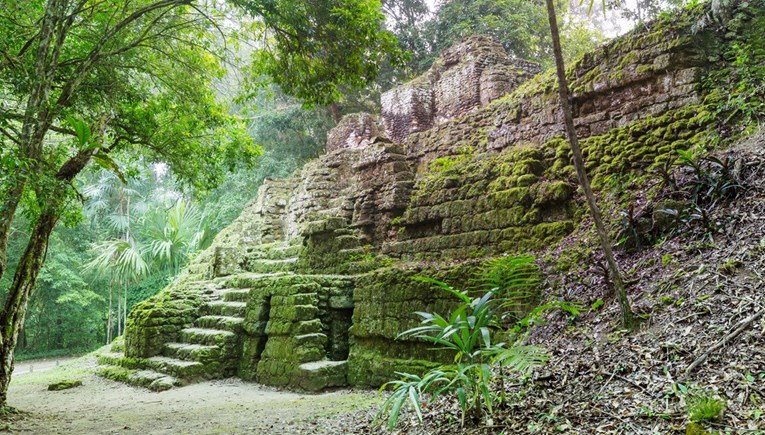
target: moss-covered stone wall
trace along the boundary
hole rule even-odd
[[[533,251],[553,246],[579,226],[584,213],[559,116],[555,76],[549,71],[528,79],[535,66],[510,60],[486,38],[475,38],[446,53],[428,74],[385,95],[384,123],[375,127],[372,115],[348,117],[331,136],[330,150],[285,180],[267,180],[253,204],[198,257],[175,283],[131,312],[126,335],[126,354],[144,358],[159,354],[165,344],[185,337],[180,331],[195,324],[209,298],[219,293],[246,299],[240,333],[241,351],[238,373],[242,378],[272,384],[314,389],[344,384],[374,387],[390,379],[394,371],[417,371],[451,357],[430,351],[424,343],[396,339],[400,332],[416,324],[415,310],[447,311],[454,301],[431,286],[410,279],[415,275],[433,276],[459,286],[469,283],[476,259]],[[683,149],[708,142],[719,130],[725,80],[710,83],[709,77],[727,78],[732,42],[763,45],[763,38],[743,37],[755,24],[765,22],[765,4],[740,1],[727,28],[710,22],[704,4],[670,15],[607,44],[573,64],[568,70],[577,125],[587,166],[596,190],[618,186],[623,179],[641,179]],[[462,76],[470,89],[447,90]],[[236,302],[230,301],[226,309],[238,313]]]
[[[361,276],[355,281],[353,323],[351,329],[351,347],[348,362],[348,380],[351,385],[377,387],[390,380],[394,371],[417,373],[441,363],[452,362],[454,355],[432,350],[432,345],[412,340],[396,339],[400,333],[419,324],[415,311],[447,313],[454,304],[454,298],[431,284],[413,280],[417,276],[432,277],[451,284],[456,288],[464,288],[472,283],[476,270],[476,262],[468,262],[456,266],[444,268],[428,267],[409,267],[398,265],[381,268]]]
[[[303,382],[299,368],[301,364],[326,360],[346,360],[348,353],[348,329],[350,325],[350,311],[353,306],[352,300],[353,278],[331,275],[284,275],[265,277],[243,275],[232,279],[226,284],[237,287],[246,287],[250,289],[243,329],[243,346],[238,375],[245,380],[256,380],[265,384],[279,386],[297,386]]]

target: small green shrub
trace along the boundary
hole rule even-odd
[[[730,156],[720,158],[710,154],[701,155],[690,150],[686,151],[679,150],[680,157],[678,161],[679,168],[688,174],[688,176],[681,188],[693,203],[699,206],[712,205],[722,200],[735,198],[743,188],[738,179],[738,175],[735,169],[736,160]]]
[[[647,229],[650,229],[650,223],[646,224],[647,220],[636,213],[634,204],[630,204],[626,209],[618,211],[621,218],[619,222],[619,231],[617,237],[617,245],[621,246],[628,252],[635,252],[640,250],[644,247],[653,243],[653,237]]]
[[[379,416],[388,415],[388,426],[391,431],[396,427],[402,409],[406,404],[413,409],[419,421],[423,420],[422,403],[426,394],[433,400],[444,395],[455,395],[461,411],[461,426],[468,416],[478,414],[489,417],[494,411],[494,405],[497,399],[489,386],[499,376],[504,376],[503,368],[518,373],[524,373],[548,360],[547,352],[539,346],[511,345],[493,342],[494,331],[499,327],[497,312],[499,301],[494,299],[491,291],[478,298],[472,298],[464,291],[457,290],[444,283],[429,278],[417,277],[421,281],[431,283],[460,299],[460,304],[446,317],[436,313],[416,312],[422,320],[421,326],[402,332],[399,337],[415,338],[435,344],[438,348],[452,350],[455,354],[454,365],[442,366],[431,370],[423,376],[397,372],[401,379],[386,383],[381,389],[392,388],[393,392],[382,405]],[[499,367],[499,375],[492,370]]]
[[[669,222],[669,234],[686,234],[689,229],[700,228],[705,236],[717,231],[719,224],[712,219],[711,213],[720,203],[734,199],[746,188],[740,181],[737,169],[737,160],[730,156],[718,157],[708,153],[704,154],[691,150],[686,151],[678,151],[679,157],[673,164],[676,168],[678,173],[670,172],[670,175],[663,175],[666,185],[672,188],[670,195],[686,202],[682,209],[669,207],[657,209],[655,213],[663,215],[665,220]]]
[[[709,82],[717,79],[717,83],[728,83],[726,91],[723,95],[717,114],[720,118],[724,118],[724,124],[728,125],[734,120],[739,122],[744,127],[755,127],[762,124],[765,118],[765,67],[762,62],[765,54],[762,49],[760,40],[753,44],[743,43],[732,43],[725,56],[732,61],[732,67],[712,75],[708,78]]]
[[[661,258],[661,262],[662,266],[666,267],[667,266],[671,263],[672,259],[673,259],[672,254],[666,253],[668,254],[664,254]]]
[[[688,417],[692,422],[707,422],[719,420],[723,415],[726,405],[724,400],[703,394],[690,395],[686,400],[687,405]]]

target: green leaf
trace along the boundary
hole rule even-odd
[[[416,413],[419,422],[422,423],[423,419],[419,396],[415,388],[410,386],[409,391],[409,400],[413,407]]]
[[[599,298],[591,305],[591,310],[593,311],[597,310],[604,305],[604,303],[603,299]]]
[[[66,118],[65,122],[75,131],[77,140],[80,148],[88,148],[90,145],[91,134],[91,130],[85,121],[84,121],[71,115]]]
[[[108,154],[104,153],[98,153],[92,156],[93,161],[101,167],[114,173],[120,180],[123,184],[127,184],[127,180],[125,176],[121,171],[119,166]]]

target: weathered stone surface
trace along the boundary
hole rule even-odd
[[[533,63],[510,58],[500,44],[490,38],[483,36],[474,36],[444,51],[427,73],[412,81],[382,94],[381,99],[383,124],[388,137],[397,143],[402,143],[412,133],[428,130],[434,125],[466,114],[480,106],[484,106],[511,91],[540,71],[539,66]]]
[[[378,126],[378,121],[373,115],[366,113],[348,114],[341,120],[339,124],[328,133],[326,148],[327,152],[330,152],[343,149],[351,149],[364,148],[369,144],[377,137],[381,135]]]
[[[327,388],[347,386],[347,361],[318,361],[314,362],[301,364],[295,377],[294,385],[302,389],[315,392],[323,390]]]
[[[416,80],[383,93],[381,99],[383,125],[387,136],[395,142],[400,143],[412,133],[427,130],[433,126],[435,114],[434,98],[430,81],[425,77]]]
[[[412,281],[414,275],[432,276],[458,286],[468,283],[476,264],[470,259],[533,251],[556,245],[577,226],[583,214],[569,148],[562,135],[554,76],[549,71],[527,80],[537,66],[509,58],[498,44],[479,36],[446,51],[427,74],[382,95],[384,133],[370,114],[347,117],[330,135],[326,153],[284,180],[266,180],[252,204],[165,291],[138,306],[129,316],[124,357],[103,357],[112,378],[132,379],[135,371],[153,367],[183,376],[202,378],[237,374],[244,379],[310,390],[339,385],[378,386],[390,379],[394,371],[421,371],[453,356],[432,351],[422,342],[397,339],[398,333],[417,324],[414,310],[447,312],[455,300],[424,283]],[[708,29],[695,33],[690,30],[703,6],[678,15],[673,23],[665,19],[604,45],[569,68],[576,123],[588,171],[597,190],[623,177],[634,178],[664,164],[680,150],[704,142],[715,126],[715,93],[703,79],[710,71],[724,67],[722,52],[733,36]],[[736,16],[740,30],[754,17],[764,23],[762,6]],[[148,360],[157,355],[202,364],[173,364]],[[161,376],[139,381],[151,386]],[[655,215],[653,225],[661,225],[662,216]],[[422,270],[422,261],[433,266]]]

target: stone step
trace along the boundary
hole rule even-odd
[[[282,242],[277,242],[253,246],[246,248],[245,257],[249,259],[266,259],[277,260],[297,257],[300,252],[303,248],[303,246],[299,244],[286,244]]]
[[[329,361],[328,360],[305,363],[300,365],[292,383],[296,386],[305,390],[314,392],[329,388],[347,386],[347,361]]]
[[[347,257],[361,257],[367,254],[367,250],[365,248],[361,247],[353,247],[355,248],[340,249],[337,254]]]
[[[229,302],[245,302],[249,299],[250,289],[224,289],[219,292],[219,296],[221,300]]]
[[[205,365],[197,361],[187,361],[174,358],[159,356],[147,358],[147,363],[152,370],[179,378],[183,378],[189,380],[197,380],[211,377],[207,371]]]
[[[97,355],[97,361],[99,365],[105,365],[118,366],[130,368],[136,368],[131,366],[131,364],[126,363],[132,360],[126,359],[124,354],[119,352],[102,352]]]
[[[356,248],[361,247],[362,243],[361,239],[354,235],[349,234],[347,235],[341,235],[335,238],[335,242],[339,249],[343,250]]]
[[[306,334],[298,335],[294,337],[295,341],[298,346],[310,346],[323,347],[327,340],[327,336],[322,333],[310,333]]]
[[[118,366],[106,365],[101,365],[96,369],[96,374],[100,376],[114,381],[121,382],[138,387],[146,388],[152,391],[158,392],[185,385],[185,382],[173,376],[147,369],[143,370],[133,370]]]
[[[245,318],[234,316],[207,315],[199,318],[195,321],[195,326],[206,329],[214,329],[228,331],[235,333],[241,333]]]
[[[218,300],[216,301],[211,301],[206,304],[206,311],[211,315],[225,316],[244,317],[245,313],[246,303],[244,302],[222,301]]]
[[[206,345],[216,345],[222,347],[235,345],[237,340],[237,336],[234,332],[216,329],[202,328],[186,328],[181,331],[180,341],[184,343]]]
[[[194,361],[202,363],[213,362],[219,362],[222,355],[222,350],[219,346],[213,345],[204,345],[184,343],[165,343],[163,350],[163,354],[167,357],[173,358],[186,361]]]
[[[248,289],[252,287],[253,283],[268,279],[293,274],[291,273],[282,272],[274,273],[262,273],[241,272],[231,275],[215,278],[216,283],[223,287],[233,289]]]
[[[244,271],[255,273],[265,273],[288,272],[295,271],[298,259],[296,258],[276,259],[249,259],[241,266]]]

